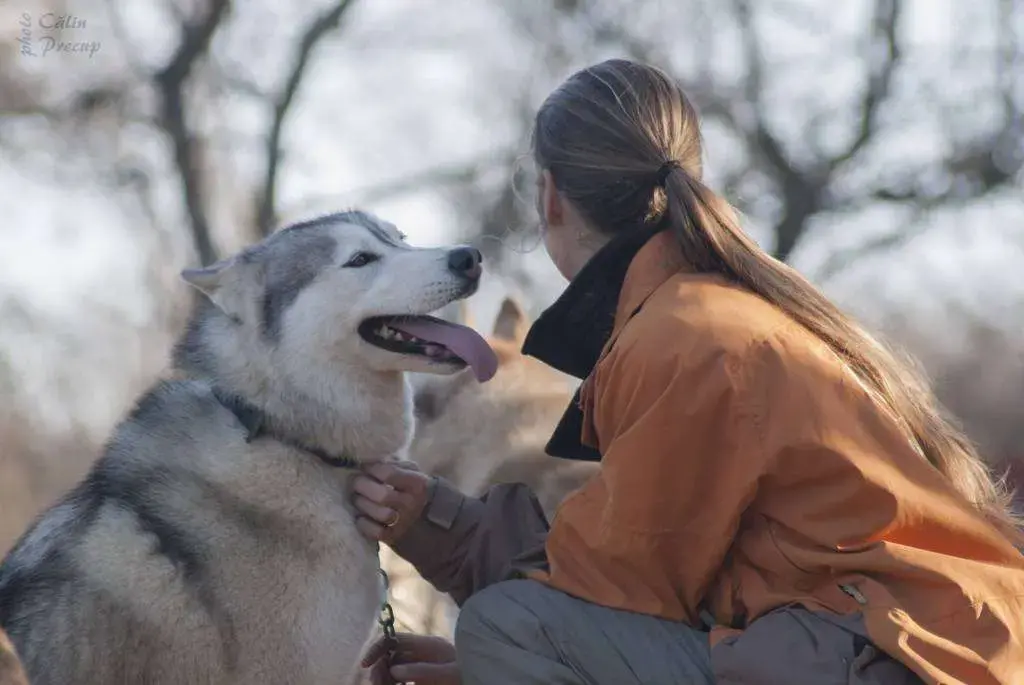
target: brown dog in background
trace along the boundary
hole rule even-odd
[[[504,299],[488,341],[498,356],[499,368],[493,379],[485,384],[476,383],[470,374],[462,373],[446,377],[421,377],[414,380],[414,402],[417,418],[410,457],[425,472],[445,478],[467,494],[480,495],[493,484],[516,481],[531,486],[550,520],[559,503],[598,469],[597,464],[567,461],[548,456],[543,450],[574,392],[572,379],[519,352],[530,322],[521,307],[511,298]],[[451,637],[456,613],[455,605],[419,577],[413,568],[387,549],[381,557],[390,576],[395,610],[405,631]]]

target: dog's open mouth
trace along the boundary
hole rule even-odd
[[[473,329],[429,316],[417,315],[413,316],[394,316],[374,317],[363,321],[358,330],[361,337],[370,344],[385,350],[399,354],[424,357],[439,363],[470,366],[479,382],[490,380],[497,370],[497,359],[489,344]]]

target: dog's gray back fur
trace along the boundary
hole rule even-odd
[[[301,346],[325,343],[288,340],[290,327],[302,327],[334,305],[319,300],[340,294],[310,290],[336,288],[333,273],[350,234],[360,232],[359,241],[392,241],[394,250],[407,250],[389,227],[362,213],[347,213],[287,229],[236,257],[231,268],[252,269],[258,286],[251,308],[244,297],[201,305],[174,353],[179,379],[162,381],[145,394],[115,432],[88,476],[29,529],[0,566],[0,623],[10,636],[34,685],[137,683],[339,684],[350,674],[371,631],[380,593],[375,548],[356,533],[347,497],[351,469],[333,468],[310,454],[268,437],[247,442],[248,429],[222,400],[224,392],[264,410],[272,431],[338,455],[351,452],[366,460],[399,454],[408,444],[411,421],[407,386],[401,371],[367,370],[354,356],[361,347],[351,340],[326,353]],[[339,309],[338,320],[319,322],[320,328],[353,328]],[[433,274],[437,254],[422,250],[423,273]],[[378,270],[373,287],[384,293],[388,286]],[[366,310],[355,297],[348,309]],[[337,356],[341,360],[330,369],[322,366]]]

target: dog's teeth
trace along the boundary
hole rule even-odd
[[[400,332],[395,331],[397,332],[394,332],[393,337],[396,341],[404,341],[405,339],[404,335]]]

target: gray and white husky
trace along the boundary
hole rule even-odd
[[[116,430],[88,477],[37,520],[0,565],[0,625],[9,633],[33,685],[340,684],[352,677],[361,651],[373,629],[382,592],[375,547],[356,532],[347,486],[356,465],[401,455],[411,439],[412,410],[406,370],[448,375],[470,365],[481,381],[493,374],[497,363],[489,346],[474,331],[424,315],[475,292],[482,271],[480,254],[471,248],[421,249],[410,247],[394,226],[362,212],[350,211],[291,226],[209,268],[184,271],[183,278],[205,296],[174,353],[174,376],[150,389]]]

